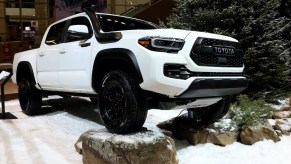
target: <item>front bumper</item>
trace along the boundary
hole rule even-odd
[[[248,82],[246,78],[230,78],[226,79],[218,78],[207,79],[201,78],[199,78],[194,80],[188,88],[184,92],[177,96],[175,97],[180,98],[192,98],[213,97],[217,97],[231,95],[237,94],[241,92],[248,87]]]

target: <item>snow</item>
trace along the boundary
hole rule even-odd
[[[235,126],[233,125],[231,119],[221,119],[221,120],[215,123],[214,124],[215,127],[221,129],[223,131],[233,131],[237,130],[237,127],[233,127]]]
[[[267,164],[290,163],[291,158],[290,156],[291,136],[287,137],[282,137],[280,142],[274,143],[273,141],[267,140],[257,143],[251,146],[245,145],[239,143],[235,143],[224,147],[218,146],[211,144],[206,144],[194,146],[189,146],[187,142],[183,141],[178,141],[178,148],[177,155],[178,153],[179,162],[184,164],[188,163],[211,164],[247,164],[245,163],[252,164]]]
[[[268,119],[268,121],[269,125],[273,126],[276,125],[276,120],[272,119]]]
[[[135,143],[142,142],[149,143],[153,143],[155,142],[164,136],[164,135],[161,134],[163,133],[157,133],[153,132],[151,133],[139,133],[132,135],[129,136],[125,135],[118,136],[119,143],[120,142],[124,142],[122,141],[129,143]]]
[[[12,120],[0,120],[0,163],[76,163],[82,163],[82,156],[77,153],[74,147],[75,143],[81,134],[90,129],[102,130],[104,127],[98,117],[98,110],[91,105],[88,99],[74,99],[74,98],[59,105],[57,100],[54,104],[52,112],[37,116],[29,117],[22,114],[17,100],[10,101],[6,102],[6,111],[15,115],[20,119]],[[178,161],[182,164],[194,163],[203,164],[244,164],[248,163],[263,164],[291,163],[291,136],[283,136],[279,142],[275,143],[270,140],[261,141],[251,146],[235,142],[234,144],[222,147],[211,144],[190,145],[187,141],[175,139]],[[153,109],[149,110],[147,119],[144,125],[148,130],[155,132],[164,132],[155,126],[160,122],[170,119],[179,115],[181,111],[184,113],[187,111],[179,110],[157,110]],[[120,138],[132,142],[136,142],[142,137],[150,142],[154,140],[153,136],[140,134],[130,138]],[[230,120],[222,120],[217,126],[229,128]],[[106,130],[104,130],[104,139],[106,136]],[[168,148],[173,149],[169,144]]]

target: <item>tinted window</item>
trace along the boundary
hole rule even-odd
[[[68,26],[66,42],[70,42],[83,40],[91,38],[93,33],[92,30],[90,22],[86,17],[77,17],[72,19],[69,28]]]
[[[156,25],[149,23],[145,21],[133,19],[128,18],[124,17],[115,16],[111,15],[97,15],[100,22],[102,31],[106,32],[115,31],[131,30],[142,29],[156,29],[157,27]]]
[[[64,29],[66,22],[60,22],[60,23],[53,25],[50,29],[47,35],[47,37],[45,43],[48,45],[54,45],[62,43],[62,39],[64,34]]]

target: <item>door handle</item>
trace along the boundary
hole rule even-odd
[[[46,53],[42,52],[38,55],[41,57],[45,56],[45,54]]]
[[[65,54],[67,51],[64,49],[63,49],[58,52],[61,54]]]
[[[89,43],[79,43],[79,46],[83,47],[87,47],[91,45],[90,41]]]

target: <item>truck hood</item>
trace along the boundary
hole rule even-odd
[[[195,37],[196,39],[197,37],[214,38],[223,40],[227,40],[237,42],[237,40],[233,38],[227,36],[216,34],[204,32],[193,31],[177,29],[156,29],[152,30],[135,30],[121,31],[122,34],[123,32],[123,37],[128,39],[134,37],[138,36],[139,38],[149,36],[157,36],[162,37],[177,38],[182,39],[191,38]]]
[[[131,39],[137,37],[139,38],[144,37],[152,36],[165,37],[177,38],[182,39],[186,38],[186,37],[191,31],[175,29],[156,29],[152,30],[152,29],[150,30],[133,30],[121,31],[122,34],[124,39]]]
[[[187,37],[187,35],[192,31],[177,29],[158,29],[154,30],[150,30],[152,31],[150,33],[155,36],[167,37],[176,38],[183,39]]]

